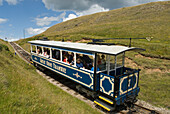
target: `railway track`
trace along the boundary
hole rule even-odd
[[[97,109],[103,113],[111,113],[106,111],[100,107],[96,106],[93,102],[94,99],[86,95],[85,93],[81,93],[77,91],[76,87],[78,84],[62,76],[56,76],[57,74],[53,72],[48,70],[42,71],[39,69],[36,71],[45,78],[51,83],[57,86],[66,92],[72,95],[85,102],[94,108],[96,107]],[[137,114],[159,114],[159,112],[145,107],[137,104],[134,104],[134,107],[129,109],[124,108],[120,108],[120,110],[116,110],[115,112],[112,113],[130,114],[128,113]],[[21,47],[17,44],[13,42],[10,42],[10,44],[13,48],[14,49],[16,54],[17,54],[25,61],[30,64],[30,53],[26,51]]]

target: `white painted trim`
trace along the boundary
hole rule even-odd
[[[72,65],[76,67],[76,52],[74,52],[74,65]]]
[[[60,50],[60,61],[62,61],[62,50]]]

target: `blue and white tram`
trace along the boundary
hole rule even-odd
[[[96,98],[93,102],[100,106],[109,111],[111,111],[115,109],[117,105],[120,105],[131,102],[131,103],[135,102],[140,89],[138,85],[139,81],[139,73],[140,69],[133,69],[125,67],[125,52],[132,50],[144,50],[139,48],[121,46],[113,45],[110,46],[106,45],[98,45],[82,43],[61,42],[59,41],[44,41],[37,40],[28,42],[31,44],[31,56],[32,60],[35,65],[39,65],[51,70],[76,82],[80,84],[83,87],[78,87],[82,89],[87,88],[88,91],[84,91]]]

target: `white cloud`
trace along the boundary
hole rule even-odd
[[[84,11],[89,10],[92,6],[97,5],[105,9],[109,9],[109,10],[117,8],[126,7],[140,4],[152,2],[161,1],[168,1],[166,0],[42,0],[43,4],[44,3],[46,8],[49,9],[56,11],[67,11],[72,10],[70,11],[80,12]]]
[[[15,5],[19,2],[17,0],[4,0],[10,5]]]
[[[39,27],[40,26],[50,25],[53,21],[58,21],[56,22],[61,21],[63,20],[65,16],[65,12],[63,12],[63,13],[56,17],[52,16],[50,17],[46,17],[48,16],[41,18],[35,18],[36,23]]]
[[[65,21],[73,19],[79,17],[77,15],[73,14],[69,14],[68,17],[63,19],[63,21]]]
[[[8,20],[9,19],[0,18],[0,24],[3,23],[7,22]]]
[[[31,28],[27,28],[26,31],[29,35],[34,35],[39,34],[43,32],[49,28],[49,27],[35,28],[29,27]]]
[[[24,1],[22,0],[0,0],[0,5],[3,5],[3,1],[5,1],[10,5],[15,5],[19,3],[20,1]]]
[[[99,12],[102,12],[109,11],[109,9],[105,9],[105,8],[98,5],[99,4],[95,4],[93,5],[87,10],[79,12],[76,12],[76,14],[80,16],[87,15]]]
[[[76,14],[77,15],[73,14],[69,14],[68,17],[63,19],[63,21],[71,20],[72,19],[76,18],[80,16],[87,15],[99,12],[109,11],[109,9],[106,9],[96,4],[93,5],[87,10],[79,12],[75,12]]]

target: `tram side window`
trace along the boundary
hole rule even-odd
[[[36,53],[36,46],[34,45],[32,45],[32,52],[35,53]]]
[[[91,70],[93,66],[93,56],[88,55],[84,54],[76,54],[76,66],[82,68],[89,70]]]
[[[115,56],[110,56],[110,70],[115,69]]]
[[[117,56],[117,62],[116,67],[119,67],[123,66],[122,62],[123,64],[123,53],[118,55]]]
[[[43,51],[44,49],[43,56],[44,56],[48,58],[50,58],[50,49],[49,48],[45,48],[44,46]]]
[[[85,69],[91,70],[93,66],[93,56],[83,54],[83,62]]]
[[[52,58],[58,60],[60,60],[60,50],[54,49],[52,51]]]
[[[37,52],[36,53],[40,55],[42,55],[42,48],[39,46],[37,46]]]
[[[63,56],[62,61],[71,65],[74,65],[74,53],[73,52],[63,51],[62,52],[62,58]]]

